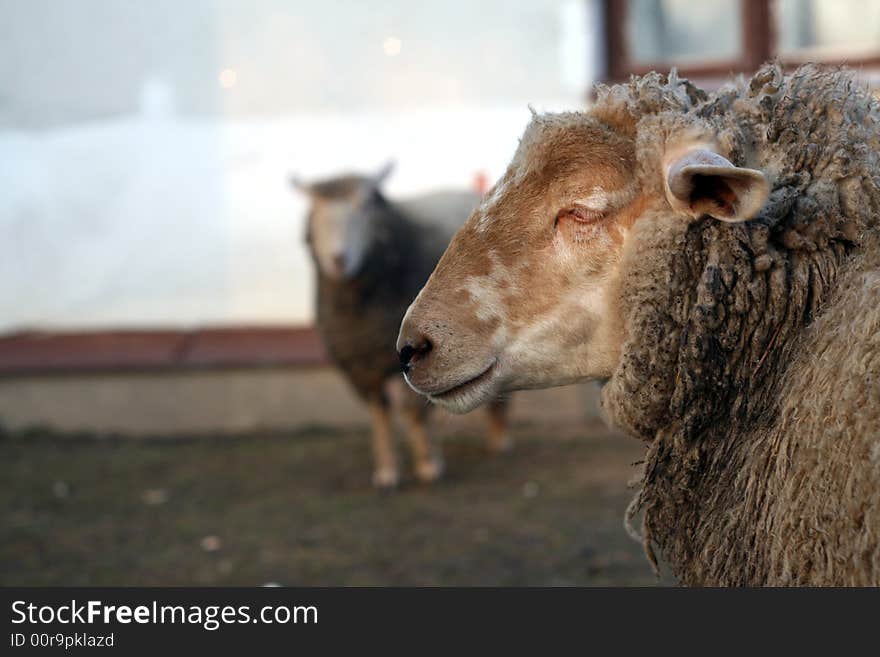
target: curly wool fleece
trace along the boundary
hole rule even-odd
[[[880,585],[880,170],[880,109],[876,100],[845,71],[806,66],[786,77],[775,63],[764,67],[750,80],[709,95],[681,79],[653,74],[601,91],[593,114],[635,138],[639,163],[657,162],[671,134],[711,134],[737,161],[762,170],[772,182],[771,197],[755,219],[731,226],[706,218],[688,222],[670,214],[636,222],[625,258],[619,299],[626,305],[626,341],[621,362],[603,390],[603,408],[611,422],[649,442],[642,484],[628,516],[642,513],[642,536],[651,559],[656,548],[682,583],[698,585]],[[641,180],[658,179],[641,171]]]

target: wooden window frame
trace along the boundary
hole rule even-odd
[[[632,75],[642,75],[653,70],[666,70],[675,66],[681,75],[695,79],[718,79],[733,73],[749,73],[776,55],[777,47],[776,23],[774,19],[774,0],[739,0],[741,13],[742,37],[739,56],[731,59],[709,60],[702,62],[685,61],[677,62],[673,60],[644,64],[637,64],[631,61],[626,34],[626,24],[628,0],[605,0],[606,54],[608,80],[614,82],[626,80]],[[880,51],[862,56],[831,59],[823,58],[821,62],[835,65],[844,64],[855,67],[880,67]],[[784,62],[785,68],[792,68],[809,61],[817,61],[812,56],[786,56]]]

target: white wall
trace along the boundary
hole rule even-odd
[[[578,107],[591,78],[600,70],[596,0],[499,0],[480,4],[458,1],[427,8],[400,0],[372,3],[199,2],[177,15],[173,3],[118,3],[111,0],[64,4],[66,22],[48,18],[56,3],[0,0],[4,20],[0,41],[0,70],[15,61],[15,74],[0,96],[0,330],[30,327],[84,327],[302,322],[311,321],[311,269],[301,242],[304,203],[286,185],[291,171],[308,179],[349,169],[369,171],[391,157],[399,164],[388,190],[395,196],[448,186],[470,186],[477,171],[485,171],[491,180],[501,174],[528,119],[528,102],[539,108]],[[155,27],[153,36],[128,24],[124,8],[138,6],[133,16]],[[226,67],[236,71],[236,85],[223,88],[218,77]],[[388,55],[382,45],[389,36],[400,40],[400,52]],[[183,57],[190,48],[202,54]]]

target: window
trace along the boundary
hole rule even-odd
[[[711,3],[694,3],[689,0],[629,0],[626,26],[626,35],[632,61],[641,65],[649,65],[658,61],[692,62],[701,60],[728,61],[738,57],[740,50],[742,23],[739,8],[735,2]],[[725,25],[727,29],[717,30],[717,25]]]
[[[877,53],[880,42],[880,0],[836,0],[831,2],[819,0],[777,0],[775,13],[778,35],[778,52],[783,57],[826,59],[839,59],[845,57],[856,59]]]
[[[808,61],[822,61],[855,65],[880,65],[880,0],[617,0],[606,0],[608,75],[611,80],[625,79],[631,75],[676,66],[682,74],[695,78],[720,78],[732,72],[750,72],[773,56],[780,56],[786,64],[795,65]]]

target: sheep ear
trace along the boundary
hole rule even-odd
[[[754,217],[764,204],[769,194],[769,184],[764,174],[757,170],[737,167],[723,157],[705,148],[693,148],[668,161],[665,168],[665,182],[667,198],[674,209],[695,217],[707,215],[725,222],[737,223],[746,221]]]
[[[298,175],[294,174],[289,177],[289,183],[293,188],[307,196],[311,196],[313,192],[311,186],[305,183]]]
[[[395,164],[394,160],[389,160],[381,167],[377,173],[372,176],[372,184],[377,190],[381,187],[394,170]]]

